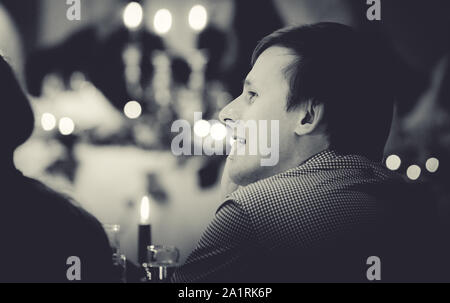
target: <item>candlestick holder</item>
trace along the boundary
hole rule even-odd
[[[139,225],[138,234],[138,261],[140,265],[141,265],[146,262],[147,262],[147,247],[152,244],[151,243],[151,226],[148,224],[141,224]]]
[[[144,263],[143,266],[146,273],[146,278],[148,282],[153,283],[165,283],[169,282],[173,274],[179,265],[179,259],[180,255],[179,251],[176,247],[172,246],[156,245],[148,246],[148,259],[147,263]]]
[[[108,238],[110,244],[113,264],[115,277],[114,278],[121,282],[126,283],[126,257],[121,253],[119,236],[120,230],[120,225],[114,224],[104,224],[103,227]]]

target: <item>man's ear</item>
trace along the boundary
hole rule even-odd
[[[298,120],[296,125],[295,132],[298,135],[305,135],[310,134],[317,130],[322,126],[322,122],[324,114],[324,105],[320,103],[316,103],[309,101],[301,105],[298,110]]]

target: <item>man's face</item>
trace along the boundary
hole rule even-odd
[[[288,48],[274,46],[267,49],[258,58],[244,83],[243,93],[223,109],[220,114],[220,119],[227,124],[251,125],[250,120],[257,123],[257,136],[246,126],[244,132],[236,134],[231,153],[227,160],[229,176],[234,183],[244,186],[282,171],[283,167],[292,160],[296,146],[296,135],[294,131],[298,120],[298,116],[295,111],[286,112],[286,105],[289,88],[289,84],[284,72],[285,69],[295,58]],[[268,158],[261,153],[261,138],[265,141],[262,145],[270,146],[272,153],[276,150],[278,156],[277,163],[271,166],[261,166],[261,159]],[[258,147],[258,152],[254,154],[250,152],[251,144],[256,142]],[[273,120],[278,121],[279,129],[273,129]],[[262,127],[261,122],[266,122],[267,127]]]

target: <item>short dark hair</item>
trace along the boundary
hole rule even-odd
[[[32,110],[27,97],[23,91],[19,82],[16,77],[14,72],[6,60],[0,55],[0,104],[2,108],[0,118],[0,129],[1,151],[0,156],[4,156],[6,154],[12,154],[15,148],[26,141],[32,133],[34,126],[34,118]]]
[[[389,134],[393,115],[394,97],[392,85],[392,73],[389,68],[394,59],[393,53],[387,45],[378,44],[371,40],[371,36],[367,36],[345,25],[327,22],[310,25],[297,26],[280,29],[262,39],[254,51],[251,64],[253,66],[260,55],[269,47],[278,46],[290,49],[297,58],[286,68],[285,73],[290,85],[290,90],[286,106],[288,111],[293,110],[305,102],[322,103],[325,108],[325,121],[332,148],[347,153],[361,154],[373,160],[381,160],[385,144]]]

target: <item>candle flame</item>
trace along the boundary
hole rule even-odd
[[[141,201],[140,209],[140,213],[141,223],[143,223],[144,224],[148,222],[150,209],[150,202],[148,196],[144,196]]]

